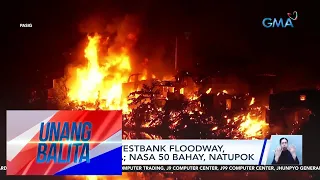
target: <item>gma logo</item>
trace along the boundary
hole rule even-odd
[[[276,19],[278,18],[264,18],[262,22],[262,25],[266,28],[285,28],[289,27],[294,28],[294,26],[292,20],[289,18],[286,19],[284,23],[284,19],[282,18]]]

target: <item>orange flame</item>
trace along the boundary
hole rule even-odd
[[[88,44],[84,51],[87,62],[86,66],[74,69],[70,69],[71,75],[67,82],[68,90],[67,94],[70,101],[75,103],[79,106],[85,106],[84,109],[96,109],[97,107],[101,109],[119,110],[123,110],[125,113],[131,111],[128,107],[127,98],[123,98],[123,93],[122,84],[128,81],[132,70],[128,49],[124,47],[121,48],[120,52],[114,52],[109,49],[107,55],[100,52],[100,43],[101,37],[98,33],[92,37],[88,36]],[[225,117],[228,123],[232,123],[241,120],[240,131],[245,134],[246,138],[253,138],[261,135],[261,130],[267,125],[261,116],[254,113],[254,111],[260,110],[259,108],[257,109],[253,109],[249,113],[238,115],[234,117]],[[120,179],[125,180],[145,178],[142,173],[124,173],[121,177],[90,176],[78,177],[80,176],[71,177],[69,178],[92,180],[99,180]],[[146,80],[148,77],[155,78],[154,74],[148,75],[147,69],[144,69],[139,80]],[[192,94],[187,96],[191,100],[196,100],[200,97],[196,94]],[[192,111],[188,112],[191,114],[195,112],[203,113],[197,107]],[[173,76],[163,77],[163,80],[173,80]],[[181,88],[180,90],[180,94],[185,94],[187,89]],[[216,95],[228,94],[227,90],[224,90]],[[151,120],[143,125],[145,127],[150,127]],[[168,91],[172,92],[174,91],[174,87],[167,87]],[[214,126],[211,130],[214,131],[218,130],[218,126]],[[213,93],[211,88],[206,91],[207,94]],[[173,126],[177,125],[179,122],[178,120],[173,122]],[[254,104],[254,98],[251,99],[250,106]]]
[[[87,65],[81,68],[77,68],[75,72],[72,76],[77,78],[71,78],[67,83],[69,88],[68,95],[69,99],[79,105],[88,104],[96,104],[101,109],[108,109],[128,111],[127,103],[125,98],[122,98],[122,84],[127,81],[130,75],[131,70],[130,59],[126,48],[122,48],[120,55],[109,51],[107,55],[103,56],[104,55],[99,54],[99,45],[101,36],[97,34],[92,37],[88,36],[88,45],[85,50],[85,57],[87,60]]]

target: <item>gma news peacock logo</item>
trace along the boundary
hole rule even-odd
[[[294,28],[294,23],[292,23],[298,19],[298,15],[297,11],[292,12],[294,13],[287,13],[288,18],[264,18],[262,21],[262,25],[266,28],[288,28],[286,27]]]

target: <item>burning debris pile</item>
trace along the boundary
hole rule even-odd
[[[85,67],[70,69],[71,75],[61,83],[54,87],[55,93],[61,108],[66,109],[123,110],[124,114],[124,127],[126,131],[145,132],[166,138],[263,138],[267,129],[267,125],[264,120],[264,115],[265,107],[256,106],[254,97],[250,97],[249,94],[241,95],[229,94],[226,89],[221,92],[216,92],[211,88],[200,91],[201,84],[190,83],[190,78],[186,77],[180,77],[175,81],[164,81],[157,79],[153,74],[153,79],[144,80],[147,74],[147,70],[136,82],[130,82],[131,64],[127,49],[122,47],[116,53],[111,50],[104,56],[99,52],[99,47],[102,36],[96,33],[93,37],[88,36],[88,45],[85,50],[85,56],[88,61]],[[123,138],[138,138],[129,134]]]
[[[132,44],[135,39],[134,35],[130,34],[124,38],[119,38],[114,45],[107,45],[110,40],[98,34],[92,36],[88,36],[88,44],[84,51],[87,62],[82,66],[69,68],[66,77],[56,81],[53,90],[53,99],[58,105],[60,109],[119,110],[123,110],[124,116],[123,139],[179,139],[183,138],[206,139],[222,138],[245,139],[264,138],[268,129],[268,125],[265,121],[264,112],[266,107],[257,105],[254,98],[248,94],[238,95],[230,93],[226,90],[216,91],[212,88],[203,88],[203,84],[194,82],[186,77],[177,77],[172,81],[165,81],[166,78],[158,78],[145,69],[132,80],[132,67],[129,53],[130,47],[127,43]],[[195,173],[167,173],[163,174],[159,173],[148,174],[134,173],[126,173],[119,179],[152,179],[168,179],[167,176],[174,179],[191,179],[191,177],[195,177]],[[106,177],[88,176],[87,180],[106,179]],[[103,45],[108,46],[107,50],[103,50]]]
[[[136,107],[131,110],[129,114],[124,114],[124,129],[129,131],[133,129],[137,132],[147,132],[153,134],[157,133],[155,137],[178,139],[183,138],[198,138],[202,139],[223,138],[241,139],[264,138],[267,132],[267,124],[264,120],[264,115],[265,107],[256,106],[254,101],[255,99],[247,94],[242,96],[230,95],[225,91],[213,95],[211,88],[202,94],[195,93],[189,97],[177,92],[173,93],[165,99],[165,103],[162,103],[163,100],[157,87],[159,87],[159,82],[155,81],[150,86],[144,85],[142,90],[132,92],[129,97],[130,106]],[[234,101],[241,104],[241,108],[232,108],[230,103]],[[125,138],[130,139],[130,133],[124,133]],[[215,99],[218,104],[216,107],[214,103]]]

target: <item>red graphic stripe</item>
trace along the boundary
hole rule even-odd
[[[59,111],[51,118],[49,122],[86,122],[88,121],[92,123],[92,130],[90,142],[91,141],[99,142],[104,141],[114,134],[122,129],[122,111]],[[45,163],[39,164],[35,162],[37,161],[32,162],[37,155],[38,144],[28,143],[16,157],[12,161],[8,163],[7,174],[10,175],[22,175],[24,172],[28,175],[43,175],[45,174],[52,175],[59,171],[69,164],[57,164]],[[64,159],[66,158],[68,145],[63,145],[63,155]],[[31,141],[39,141],[39,131]],[[97,146],[100,143],[90,144],[90,150]],[[73,155],[75,150],[74,147],[71,158],[72,163],[74,159]],[[81,152],[82,148],[79,148],[79,152]]]

